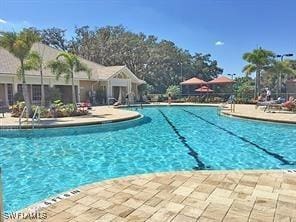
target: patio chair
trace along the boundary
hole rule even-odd
[[[276,103],[270,104],[267,106],[266,107],[264,111],[268,110],[267,111],[269,112],[274,109],[276,110],[280,110],[295,111],[296,109],[296,99],[295,99],[292,97],[290,97],[288,101],[281,103]]]

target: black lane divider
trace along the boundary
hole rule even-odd
[[[211,122],[196,114],[191,112],[184,109],[181,109],[184,111],[201,120],[222,130],[233,136],[234,136],[244,141],[245,142],[250,144],[261,150],[267,154],[277,159],[283,163],[285,165],[295,165],[295,162],[287,160],[286,158],[281,155],[267,150],[266,148],[262,147],[259,145],[243,137],[238,135],[231,131],[225,128],[215,124],[216,123]]]
[[[160,110],[158,110],[162,115],[167,122],[171,127],[178,137],[185,147],[187,147],[189,151],[188,154],[192,156],[195,160],[197,162],[197,166],[192,168],[195,170],[202,170],[211,168],[205,165],[199,158],[199,156],[197,152],[191,147],[188,144],[185,137],[182,136],[174,125],[164,113]]]

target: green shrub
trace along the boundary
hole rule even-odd
[[[174,99],[175,99],[181,94],[181,90],[179,86],[177,85],[171,85],[167,88],[166,93],[166,95],[169,96],[169,95]]]
[[[24,98],[22,93],[18,92],[16,93],[15,93],[13,97],[14,101],[19,102],[25,101],[24,100]]]

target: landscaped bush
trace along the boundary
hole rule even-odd
[[[14,101],[19,102],[24,101],[24,98],[22,93],[18,92],[14,94],[13,99]]]
[[[72,104],[64,104],[59,100],[55,100],[57,101],[54,101],[50,108],[40,107],[40,114],[41,118],[52,118],[65,117],[76,116],[87,115],[89,111],[82,109],[76,109],[76,107]],[[25,106],[25,102],[17,102],[17,104],[12,106],[12,117],[19,117],[21,114]],[[33,105],[32,108],[33,114],[38,106]]]
[[[180,96],[181,92],[181,90],[179,86],[177,85],[171,85],[167,88],[166,92],[166,96],[170,96],[169,95],[173,98],[171,99],[175,99]]]
[[[46,104],[48,104],[52,102],[52,101],[61,100],[62,96],[61,98],[61,93],[59,89],[54,87],[49,87],[51,88],[45,88],[45,96]]]

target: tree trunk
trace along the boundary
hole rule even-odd
[[[260,81],[261,83],[260,78],[261,80],[260,70],[257,70],[256,73],[256,87],[255,92],[257,99],[260,94]]]
[[[72,71],[72,77],[71,75],[72,85],[72,102],[74,105],[76,109],[77,102],[76,101],[76,94],[74,80],[74,71]]]
[[[27,108],[26,117],[29,118],[31,116],[32,112],[31,104],[29,96],[28,89],[25,78],[25,73],[23,61],[21,59],[21,68],[22,84],[22,89],[25,102],[25,104]]]
[[[45,106],[45,93],[44,88],[43,75],[43,71],[42,66],[40,66],[40,70],[41,84],[41,106]]]

